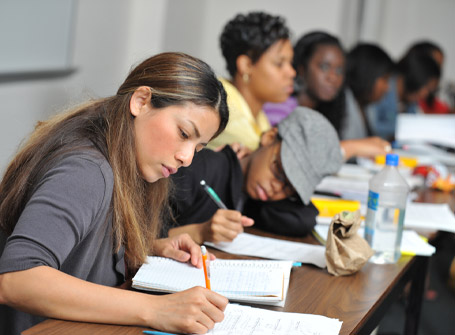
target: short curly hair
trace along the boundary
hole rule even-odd
[[[262,12],[251,12],[245,15],[239,14],[226,24],[220,37],[220,45],[222,52],[227,64],[227,69],[232,78],[237,73],[236,59],[241,55],[247,55],[251,59],[253,63],[257,62],[264,52],[277,41],[285,39],[290,39],[290,30],[285,24],[285,19],[279,16],[275,16]]]

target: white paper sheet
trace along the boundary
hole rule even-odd
[[[413,203],[407,203],[404,225],[405,227],[419,229],[438,230],[455,233],[455,216],[448,204]]]
[[[405,254],[417,255],[426,256],[430,256],[436,252],[435,247],[429,244],[422,239],[415,231],[409,230],[404,230],[402,235],[401,252]],[[329,225],[323,225],[319,224],[314,227],[316,231],[320,236],[320,237],[326,240],[328,235]],[[363,237],[364,233],[364,228],[360,227],[357,234]]]
[[[339,334],[342,324],[339,320],[319,315],[279,312],[232,304],[229,304],[225,311],[225,318],[221,323],[217,323],[214,328],[205,335],[302,335],[332,335]]]
[[[346,164],[342,164],[341,168],[339,170],[336,174],[338,177],[345,178],[355,179],[368,180],[374,175],[376,171],[372,171],[372,170],[366,167],[356,164],[350,164],[344,163]]]
[[[207,245],[232,254],[252,256],[260,257],[279,260],[287,260],[298,261],[304,263],[310,263],[322,268],[326,267],[325,254],[325,246],[315,245],[282,240],[254,235],[246,233],[241,233],[231,242],[221,242],[219,243],[203,242]]]
[[[321,191],[326,191],[341,195],[343,199],[357,200],[363,203],[367,203],[368,193],[368,179],[357,179],[341,177],[333,176],[327,176],[317,185],[316,190]]]
[[[440,115],[418,114],[402,114],[398,114],[397,121],[396,134],[395,136],[398,141],[417,141],[445,145],[455,148],[455,115]]]

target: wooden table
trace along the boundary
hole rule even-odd
[[[415,334],[417,329],[419,316],[423,293],[426,272],[429,257],[420,257],[404,256],[396,264],[378,265],[368,263],[356,274],[349,276],[335,277],[329,274],[326,269],[320,269],[314,266],[303,266],[299,268],[293,268],[286,303],[285,308],[255,305],[259,307],[281,311],[316,314],[338,319],[344,322],[339,334],[370,334],[377,326],[390,305],[399,297],[407,283],[411,283],[411,291],[408,296],[413,298],[411,308],[407,311],[406,328],[406,334]],[[259,235],[280,238],[275,235],[251,229],[248,231]],[[307,237],[302,239],[291,238],[290,240],[316,243],[314,237]],[[216,251],[216,255],[221,258],[232,257],[232,255]]]
[[[409,334],[417,334],[418,324],[429,257],[402,256],[396,264],[378,265],[368,263],[358,272],[352,276],[335,277],[329,274],[327,270],[305,265],[298,268],[293,268],[285,307],[256,306],[280,311],[317,314],[333,318],[337,318],[343,322],[340,334],[370,334],[376,327],[392,303],[402,295],[408,300],[407,304],[405,328],[404,333]],[[53,320],[47,320],[23,332],[24,335],[51,335],[64,334],[68,335],[97,334],[101,335],[114,334],[141,334],[145,328],[94,324]],[[455,197],[449,194],[436,192],[424,192],[419,196],[419,200],[427,202],[446,202],[455,210]],[[312,236],[302,238],[286,238],[290,240],[311,243],[317,243]],[[248,258],[234,256],[217,250],[212,251],[220,258]],[[280,238],[282,237],[253,229],[248,230],[259,235]],[[409,291],[403,295],[404,289],[409,284]]]

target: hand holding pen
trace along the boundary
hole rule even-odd
[[[201,180],[200,183],[200,184],[204,189],[206,192],[219,208],[223,209],[227,209],[227,207],[219,197],[216,193],[210,186],[206,184],[205,180]]]
[[[232,241],[239,233],[243,232],[243,228],[254,224],[254,220],[242,215],[239,211],[233,210],[229,210],[212,188],[202,179],[201,184],[209,196],[220,209],[216,211],[212,218],[203,224],[202,229],[202,236],[204,241],[218,242],[227,241]]]
[[[214,327],[214,323],[222,321],[224,317],[223,313],[228,303],[228,299],[221,295],[211,290],[198,286],[179,292],[173,294],[154,296],[154,300],[150,302],[151,308],[150,326],[161,329],[171,334],[182,333],[205,333]],[[208,258],[212,259],[216,258],[213,254],[209,254],[193,241],[188,234],[181,234],[173,237],[158,239],[154,242],[153,246],[155,254],[159,256],[171,258],[183,262],[189,262],[193,265],[198,267],[202,277],[206,272],[209,277],[208,262]],[[151,334],[162,334],[155,331],[147,331]]]
[[[206,288],[210,290],[211,289],[210,274],[210,262],[207,251],[205,246],[201,246],[202,257],[203,261],[203,267],[205,280]]]

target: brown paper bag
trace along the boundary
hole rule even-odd
[[[362,267],[374,253],[366,240],[357,234],[361,222],[360,211],[358,210],[354,212],[348,211],[344,211],[334,216],[330,225],[326,243],[326,249],[325,254],[328,272],[336,276],[353,274],[362,268]]]

